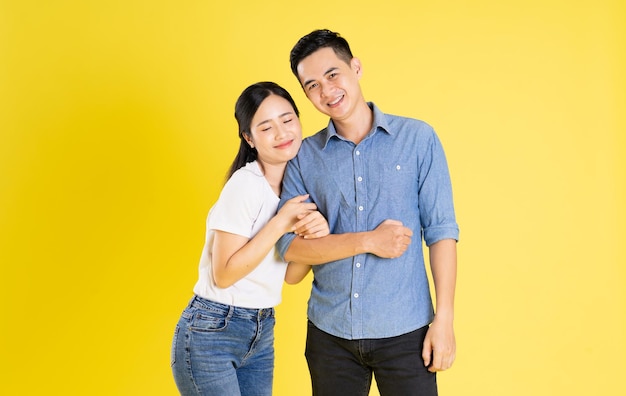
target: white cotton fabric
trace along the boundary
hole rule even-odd
[[[269,308],[280,304],[282,287],[286,270],[286,264],[279,256],[274,247],[254,271],[228,288],[217,288],[213,276],[211,258],[215,229],[243,236],[252,239],[276,213],[279,199],[263,175],[258,163],[254,161],[236,171],[225,185],[218,199],[209,212],[207,219],[205,242],[199,265],[199,278],[194,288],[194,293],[201,297],[224,304],[248,308]]]

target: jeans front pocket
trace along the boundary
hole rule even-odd
[[[225,330],[227,326],[229,321],[228,314],[206,310],[198,310],[193,316],[191,320],[190,327],[190,331],[205,332],[213,332]]]

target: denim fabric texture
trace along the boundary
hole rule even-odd
[[[271,396],[272,391],[274,360],[274,335],[275,317],[273,308],[261,309],[240,308],[210,301],[195,295],[181,315],[174,332],[171,354],[171,365],[178,391],[184,396]]]
[[[407,333],[429,324],[433,318],[433,310],[424,260],[423,241],[429,246],[442,239],[458,239],[459,231],[454,212],[450,177],[442,145],[431,126],[422,121],[382,113],[373,103],[369,103],[374,115],[373,126],[368,135],[358,144],[343,138],[337,134],[332,121],[319,133],[305,139],[297,156],[289,162],[284,176],[280,207],[291,197],[307,193],[328,221],[331,233],[336,234],[369,231],[374,229],[387,219],[399,220],[413,231],[412,243],[401,257],[391,259],[381,258],[371,254],[363,254],[313,267],[314,279],[308,309],[308,317],[320,330],[345,339],[386,338]],[[276,245],[282,257],[295,236],[291,233],[282,237]]]

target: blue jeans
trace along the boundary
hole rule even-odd
[[[183,312],[175,329],[171,354],[171,365],[175,381],[181,395],[226,396],[271,396],[272,391],[274,360],[274,330],[275,320],[273,308],[263,309],[252,309],[236,307],[213,302],[195,295]]]
[[[374,375],[381,396],[437,396],[436,374],[428,371],[421,356],[423,343],[428,327],[423,327],[412,332],[392,338],[347,340],[333,336],[320,330],[309,321],[308,327],[305,353],[311,377],[314,396],[367,396],[371,387],[372,375]]]

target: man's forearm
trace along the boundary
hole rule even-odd
[[[300,237],[295,238],[285,253],[285,260],[289,262],[295,262],[303,264],[312,265],[323,264],[332,261],[343,259],[367,252],[367,232],[360,232],[357,233],[331,234],[321,238],[307,239]]]
[[[285,254],[285,259],[289,262],[295,262],[310,265],[321,264],[354,256],[359,254],[370,253],[382,258],[395,258],[400,256],[404,253],[411,242],[412,230],[403,226],[400,221],[388,219],[384,221],[372,231],[337,234],[331,234],[321,238],[307,239],[296,237],[292,242]]]
[[[446,239],[437,242],[430,246],[430,260],[436,296],[436,316],[443,317],[452,321],[454,314],[454,299],[456,283],[457,267],[456,241],[452,239]]]

